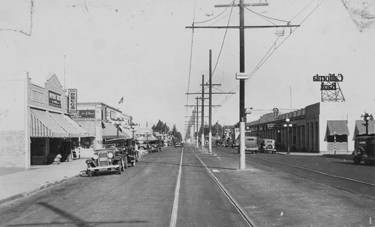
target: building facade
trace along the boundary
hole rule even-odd
[[[77,104],[77,114],[73,117],[75,121],[83,127],[88,133],[91,137],[82,140],[82,146],[88,147],[101,148],[106,140],[116,138],[123,138],[127,139],[131,137],[131,132],[130,127],[132,123],[132,117],[123,113],[121,110],[100,102],[82,102]]]
[[[0,89],[2,100],[0,100],[2,104],[0,119],[0,165],[8,167],[23,167],[28,168],[32,165],[45,164],[50,164],[58,153],[62,156],[62,161],[66,160],[73,146],[78,145],[80,138],[88,136],[85,130],[70,118],[68,105],[69,101],[64,88],[63,88],[56,75],[52,75],[45,83],[43,87],[32,83],[29,77],[15,79],[13,78],[2,81]]]
[[[275,139],[277,146],[280,150],[287,150],[288,145],[291,151],[320,153],[325,154],[351,154],[354,149],[354,140],[355,136],[366,133],[361,120],[361,116],[364,108],[371,112],[375,110],[370,103],[340,102],[319,102],[291,112],[281,114],[276,111],[264,115],[257,120],[252,122],[246,123],[246,130],[250,135],[262,138],[268,138]],[[290,119],[288,123],[286,119]]]

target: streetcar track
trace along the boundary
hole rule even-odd
[[[244,220],[248,226],[253,227],[255,227],[255,224],[247,214],[247,213],[235,199],[229,192],[215,175],[195,152],[194,151],[194,155],[200,162],[205,168],[207,170],[208,174],[218,187],[223,193],[229,201],[234,207],[240,215]]]

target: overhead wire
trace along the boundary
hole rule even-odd
[[[268,19],[267,21],[271,22],[269,23],[275,24],[269,20],[279,21],[278,22],[290,23],[290,21],[288,21],[272,17],[265,15],[250,9],[251,8],[245,7],[245,9],[252,13],[264,18],[264,19]]]
[[[187,89],[187,93],[189,93],[190,89],[191,78],[192,68],[193,51],[194,41],[194,25],[196,14],[196,1],[194,1],[193,12],[193,21],[192,23],[193,27],[191,36],[190,49],[189,63],[188,70],[188,74]],[[185,114],[187,115],[188,112],[189,96],[190,95],[186,94],[186,107]]]
[[[213,21],[221,16],[226,12],[228,8],[225,8],[224,10],[215,16],[211,18],[204,20],[200,21],[196,21],[195,24],[199,24],[206,23]]]
[[[213,77],[215,73],[221,56],[224,45],[226,38],[228,30],[228,26],[229,26],[233,10],[233,7],[231,7],[230,13],[228,19],[226,28],[224,34],[221,44],[220,48],[216,61],[214,68],[212,72],[212,75]],[[232,3],[233,6],[234,4],[235,0],[233,0]]]
[[[299,27],[297,27],[289,33],[289,35],[285,38],[278,44],[277,43],[280,38],[280,37],[276,38],[276,39],[272,44],[268,50],[267,49],[266,53],[260,60],[252,71],[250,75],[254,75],[256,71],[260,69],[273,54],[298,28]],[[323,2],[325,0],[321,0],[302,20],[299,25],[301,25],[316,11]],[[283,22],[288,22],[290,23],[292,21],[299,15],[304,11],[316,0],[312,0],[307,4],[299,11],[298,11],[296,15],[292,17],[290,21],[286,21],[286,20]],[[228,101],[230,97],[234,97],[233,96],[232,94],[226,96],[220,104],[221,105],[222,105]],[[266,16],[268,20],[269,19],[271,18],[279,20],[281,20],[276,18]],[[237,89],[235,88],[231,89],[233,92]],[[238,84],[237,87],[238,89]]]
[[[276,45],[274,40],[274,42],[271,46],[271,52],[269,49],[266,53],[258,62],[252,71],[251,70],[250,76],[253,76],[270,58],[279,47],[284,44],[286,40],[290,38],[293,33],[299,28],[297,27],[295,28],[290,30],[290,33],[282,40],[277,44]],[[301,26],[315,11],[316,11],[323,2],[325,0],[321,0],[302,20],[300,23]],[[312,3],[308,3],[309,6]]]

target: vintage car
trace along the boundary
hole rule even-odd
[[[272,153],[272,154],[276,153],[275,144],[275,140],[273,139],[269,139],[263,138],[265,139],[260,139],[259,150],[261,152],[268,153]]]
[[[93,157],[90,159],[86,160],[87,168],[86,172],[88,176],[92,176],[103,172],[110,172],[110,173],[114,172],[118,174],[122,174],[121,173],[125,168],[125,164],[124,160],[122,156],[118,154],[116,148],[105,148],[101,149],[95,150]]]
[[[367,135],[360,135],[362,136],[357,136],[355,139],[355,149],[353,153],[353,162],[356,164],[360,164],[363,160],[364,164],[368,164],[375,163],[375,135],[371,135],[365,136]]]

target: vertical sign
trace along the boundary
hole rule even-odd
[[[68,89],[69,105],[69,113],[72,114],[76,114],[77,112],[77,89]]]

